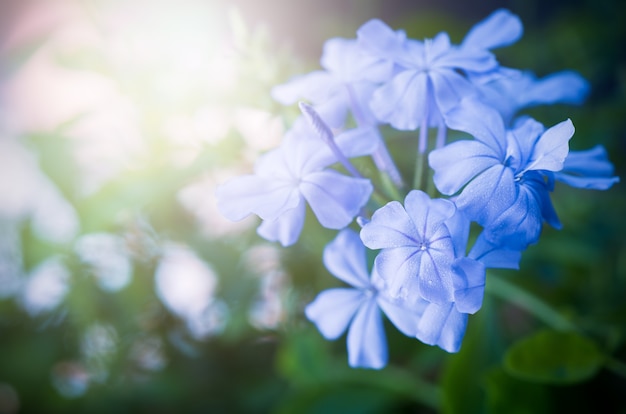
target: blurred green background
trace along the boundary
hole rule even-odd
[[[566,69],[578,70],[592,85],[592,94],[582,107],[556,105],[528,111],[547,126],[571,118],[577,129],[570,148],[578,150],[604,144],[619,176],[624,177],[626,146],[626,3],[615,0],[539,1],[262,0],[206,1],[91,0],[73,1],[1,0],[0,5],[0,413],[523,413],[590,412],[626,413],[626,194],[621,183],[603,193],[557,186],[553,200],[564,230],[544,229],[541,241],[524,253],[520,271],[490,272],[484,307],[471,318],[461,352],[452,355],[389,330],[390,364],[381,371],[348,369],[344,338],[328,343],[303,316],[302,309],[322,289],[340,284],[321,265],[321,250],[335,234],[309,221],[298,245],[285,249],[257,237],[255,218],[232,224],[218,215],[213,194],[216,184],[248,171],[258,155],[275,146],[297,110],[273,103],[268,90],[294,75],[317,69],[322,46],[328,37],[353,37],[361,23],[376,17],[418,39],[446,31],[458,43],[470,27],[501,6],[519,15],[526,31],[519,43],[495,52],[503,65],[534,70],[539,76]],[[411,136],[397,136],[389,147],[399,157]]]

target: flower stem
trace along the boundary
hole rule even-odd
[[[424,190],[427,174],[427,158],[426,153],[418,152],[416,159],[415,170],[414,174],[413,187],[415,189]]]
[[[579,331],[579,328],[572,322],[556,310],[541,299],[504,278],[491,274],[489,279],[485,287],[486,291],[500,298],[516,304],[536,317],[554,329],[562,331]]]

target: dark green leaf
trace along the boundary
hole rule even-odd
[[[504,367],[509,373],[519,378],[531,381],[554,384],[569,384],[583,381],[593,376],[603,363],[603,355],[594,342],[574,332],[547,331],[541,331],[521,340],[510,347],[505,356]]]

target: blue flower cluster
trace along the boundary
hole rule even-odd
[[[580,188],[604,190],[619,181],[601,145],[586,151],[568,151],[575,128],[569,119],[548,128],[528,116],[517,116],[518,111],[531,106],[558,103],[580,104],[588,96],[589,84],[576,72],[564,71],[538,80],[532,73],[500,66],[492,50],[518,41],[523,31],[519,18],[507,10],[498,10],[472,28],[460,45],[452,45],[446,32],[422,41],[408,38],[402,30],[394,31],[378,19],[369,21],[358,30],[356,39],[331,38],[325,45],[321,62],[322,69],[293,79],[273,89],[273,97],[286,106],[299,102],[303,116],[294,123],[280,147],[261,156],[252,174],[235,178],[217,188],[218,208],[228,219],[239,220],[253,213],[263,220],[258,229],[259,236],[286,246],[294,244],[302,232],[307,202],[322,227],[341,230],[324,251],[323,262],[331,274],[352,287],[333,288],[320,293],[304,310],[326,339],[336,339],[347,330],[348,363],[354,367],[380,368],[386,365],[388,357],[382,314],[403,334],[451,352],[459,351],[469,315],[481,309],[488,268],[518,269],[521,252],[538,241],[544,222],[559,229],[560,223],[550,198],[556,181]],[[416,170],[431,168],[434,185],[443,198],[431,198],[420,178],[409,190],[392,158],[379,128],[384,125],[403,131],[417,130]],[[392,200],[378,208],[372,208],[373,182],[357,170],[349,159],[368,155],[404,200]],[[449,130],[468,134],[470,139],[448,142]],[[481,231],[470,247],[468,242],[472,222]],[[370,273],[367,264],[367,249],[378,251]],[[434,142],[429,142],[429,132],[434,129]]]

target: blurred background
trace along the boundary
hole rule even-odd
[[[375,17],[419,40],[446,30],[456,44],[470,27],[501,6],[519,15],[526,30],[519,43],[495,52],[503,65],[531,69],[540,76],[566,69],[578,70],[591,84],[592,92],[585,105],[534,108],[530,113],[548,126],[570,117],[577,129],[570,148],[580,151],[602,143],[620,176],[625,177],[626,133],[626,25],[626,3],[615,0],[538,1],[380,0],[194,0],[0,0],[0,413],[384,413],[487,412],[492,413],[593,412],[626,413],[626,194],[621,183],[603,193],[557,186],[553,199],[564,230],[545,229],[540,242],[524,253],[520,271],[488,275],[508,281],[486,297],[483,309],[471,318],[462,350],[454,356],[389,330],[390,364],[381,371],[348,369],[344,338],[327,343],[301,311],[323,288],[340,285],[321,265],[321,251],[335,234],[309,222],[298,245],[283,249],[256,236],[256,218],[232,224],[218,215],[213,194],[216,184],[248,171],[259,154],[277,145],[297,109],[281,107],[270,99],[269,89],[295,75],[318,69],[323,42],[332,37],[355,37],[356,28]],[[562,334],[554,328],[576,325],[576,333]]]

